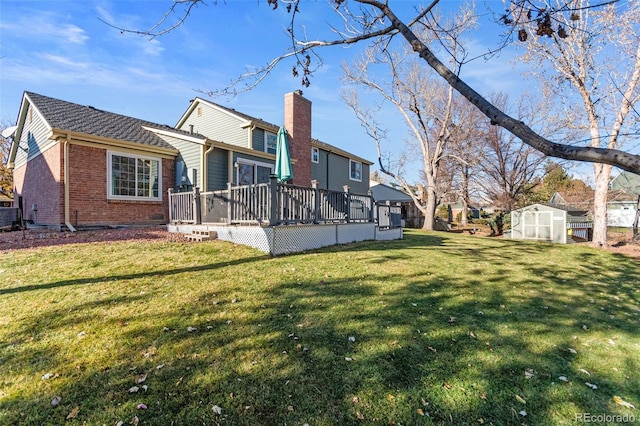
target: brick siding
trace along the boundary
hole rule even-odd
[[[71,184],[69,196],[70,208],[70,222],[79,226],[88,225],[98,225],[163,224],[168,222],[168,197],[165,191],[174,184],[174,160],[162,159],[162,201],[139,201],[107,200],[107,150],[77,145],[70,145],[70,180]]]
[[[299,91],[285,94],[284,105],[284,121],[288,134],[291,153],[291,157],[297,161],[293,166],[294,175],[293,180],[293,184],[304,186],[310,186],[311,182],[311,102],[303,97]]]
[[[14,183],[14,206],[18,207],[18,197],[23,196],[23,218],[37,224],[50,225],[60,225],[63,221],[63,193],[62,144],[56,144],[24,165],[17,168],[13,171]],[[37,207],[37,212],[32,209],[34,203]]]

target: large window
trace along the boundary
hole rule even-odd
[[[351,160],[349,160],[350,168],[350,179],[353,180],[358,181],[362,181],[362,163],[357,161]]]
[[[238,158],[236,162],[237,164],[237,185],[248,185],[269,182],[269,178],[273,171],[273,166],[270,164],[257,162]]]
[[[265,131],[265,152],[276,155],[277,145],[277,135],[272,133],[268,132]]]
[[[108,154],[108,198],[113,199],[146,200],[161,200],[161,160],[155,158],[138,156],[129,154],[110,152]]]

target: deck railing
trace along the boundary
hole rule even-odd
[[[225,190],[200,193],[196,187],[193,192],[175,193],[169,189],[170,217],[171,223],[213,223],[274,225],[308,223],[338,223],[371,222],[382,215],[374,211],[376,207],[371,194],[353,194],[346,185],[343,191],[333,191],[317,188],[317,182],[312,182],[312,188],[280,183],[273,176],[269,183],[239,186],[230,186]],[[386,221],[384,227],[397,227],[401,223]],[[383,216],[390,217],[388,212],[389,206],[384,205],[380,208],[387,209]]]

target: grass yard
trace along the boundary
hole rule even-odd
[[[403,241],[361,243],[275,258],[230,243],[134,242],[72,244],[0,253],[0,424],[177,425],[418,425],[423,424],[572,425],[597,415],[606,423],[640,421],[640,380],[640,263],[623,256],[586,247],[526,243],[453,234],[407,231]]]

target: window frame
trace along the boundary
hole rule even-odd
[[[265,130],[264,133],[264,152],[274,155],[276,154],[277,148],[277,134]],[[270,136],[274,137],[273,138],[273,152],[269,152],[269,144]]]
[[[107,180],[106,184],[107,188],[107,200],[132,201],[148,201],[161,202],[163,198],[162,179],[162,158],[125,152],[115,151],[107,151]],[[136,170],[135,174],[136,178],[136,191],[137,193],[138,184],[137,161],[142,160],[155,161],[157,165],[158,196],[117,195],[113,193],[113,158],[117,156],[135,159],[136,163]]]
[[[312,163],[319,163],[320,153],[320,151],[318,147],[311,147],[311,159]]]
[[[240,165],[243,164],[249,165],[253,167],[253,175],[254,185],[257,184],[257,167],[270,168],[270,174],[273,174],[275,169],[275,164],[261,162],[245,158],[237,157],[234,162],[237,163],[237,167],[235,167],[235,183],[239,186],[248,184],[240,184]]]
[[[362,162],[350,159],[349,160],[349,179],[353,181],[363,182],[362,181],[362,175],[363,171]],[[354,177],[352,173],[352,164],[360,165],[359,166],[359,177]]]

